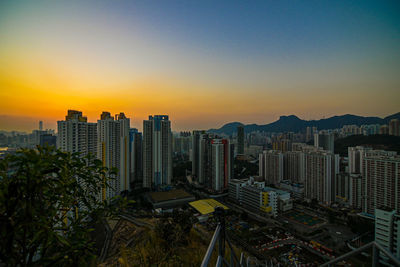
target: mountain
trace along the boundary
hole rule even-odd
[[[286,132],[290,131],[294,132],[305,131],[305,128],[309,126],[311,127],[315,126],[319,130],[341,128],[345,125],[357,125],[359,126],[365,124],[388,124],[389,121],[396,118],[400,120],[400,112],[383,118],[375,117],[366,117],[348,114],[339,116],[334,116],[329,118],[318,120],[303,120],[294,115],[282,116],[276,121],[269,124],[262,125],[252,124],[245,125],[240,122],[234,122],[226,124],[218,129],[210,129],[208,132],[219,134],[231,135],[237,131],[237,126],[244,125],[245,132],[261,131],[268,132]]]

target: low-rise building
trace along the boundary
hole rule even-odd
[[[253,177],[248,178],[247,180],[243,179],[239,180],[234,178],[229,184],[229,197],[233,200],[239,203],[245,207],[251,210],[270,214],[272,216],[276,216],[278,212],[284,212],[288,210],[292,209],[293,205],[291,197],[290,192],[285,191],[270,187],[266,187],[264,181],[261,182],[255,181]]]
[[[279,187],[282,189],[287,191],[291,193],[291,195],[293,198],[302,199],[304,198],[304,184],[300,183],[292,183],[291,181],[287,180],[282,180]]]

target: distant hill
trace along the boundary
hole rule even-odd
[[[305,131],[305,128],[309,126],[311,127],[316,126],[319,130],[341,128],[345,125],[357,125],[359,126],[365,124],[387,124],[392,119],[396,118],[400,120],[400,112],[383,118],[375,117],[366,117],[348,114],[339,116],[334,116],[326,119],[316,120],[303,120],[294,115],[282,116],[276,121],[269,124],[262,125],[252,124],[245,125],[240,122],[234,122],[226,124],[218,129],[211,129],[207,131],[218,134],[231,135],[237,131],[237,126],[244,125],[245,132],[259,131],[270,132],[286,132],[290,131],[294,132]]]
[[[334,148],[335,152],[341,156],[347,156],[348,152],[348,147],[350,146],[354,147],[355,146],[366,146],[371,147],[375,149],[381,149],[391,151],[397,151],[400,155],[400,137],[396,136],[386,135],[372,135],[368,136],[360,135],[354,135],[335,140]]]

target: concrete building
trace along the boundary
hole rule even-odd
[[[277,215],[278,207],[278,203],[277,196],[276,192],[272,191],[268,191],[258,187],[250,185],[242,187],[241,192],[242,192],[241,197],[242,205],[250,210],[257,212],[269,214],[269,215],[274,217]]]
[[[399,120],[397,119],[392,119],[389,123],[389,135],[400,136],[399,131],[400,131],[399,124]]]
[[[97,123],[87,123],[87,151],[88,155],[89,153],[93,155],[95,157],[97,157],[97,140],[98,136],[97,129]]]
[[[384,135],[388,135],[389,133],[389,129],[388,125],[381,125],[379,130],[379,134]]]
[[[156,115],[154,116],[149,116],[149,119],[143,121],[143,187],[147,188],[158,189],[161,187],[171,184],[172,176],[172,142],[171,123],[167,115]]]
[[[355,208],[360,209],[361,209],[362,205],[363,196],[362,195],[362,175],[360,174],[349,174],[350,178],[349,187],[350,187],[349,198],[349,205]]]
[[[129,131],[129,143],[130,165],[130,179],[131,187],[141,187],[143,184],[143,170],[142,147],[142,133],[141,133],[135,128],[131,128]]]
[[[291,151],[292,147],[292,141],[288,139],[279,139],[272,142],[272,149],[278,151],[284,152]]]
[[[44,134],[40,136],[40,146],[47,146],[45,145],[56,147],[57,145],[57,137],[53,135],[49,134]]]
[[[198,159],[198,171],[199,173],[198,178],[198,182],[203,185],[209,188],[213,187],[212,186],[212,179],[211,181],[212,173],[212,141],[215,137],[211,134],[202,134],[200,138],[199,150]]]
[[[400,156],[382,156],[370,155],[367,153],[363,161],[363,165],[364,171],[362,179],[362,191],[363,199],[362,208],[363,212],[374,215],[375,209],[383,206],[395,210],[400,210]]]
[[[348,169],[350,174],[361,174],[362,172],[362,167],[363,159],[365,155],[368,151],[372,151],[372,148],[360,146],[356,146],[358,147],[348,147]]]
[[[229,140],[225,139],[213,139],[211,145],[211,149],[212,157],[211,155],[212,163],[211,165],[212,169],[212,173],[211,180],[212,184],[211,188],[215,191],[220,191],[224,189],[228,188],[228,184],[231,176],[231,156]]]
[[[234,179],[230,181],[229,186],[229,197],[242,205],[247,208],[254,211],[263,213],[267,213],[273,216],[276,216],[278,212],[284,212],[293,208],[293,205],[290,192],[277,189],[276,188],[266,187],[264,181],[256,181],[252,176],[248,179]]]
[[[283,153],[282,153],[278,151],[270,150],[266,150],[268,151],[263,151],[263,153],[259,155],[259,176],[263,178],[267,184],[270,184],[279,185],[280,181],[283,180]]]
[[[240,155],[244,155],[244,146],[245,148],[244,142],[244,138],[245,134],[244,130],[244,126],[238,126],[237,129],[237,154]]]
[[[294,183],[289,180],[284,180],[280,183],[279,187],[284,190],[290,193],[293,198],[302,199],[304,198],[304,184],[300,183]]]
[[[322,132],[319,133],[315,133],[314,136],[314,146],[317,148],[321,148],[324,150],[334,153],[334,137],[333,133],[325,132],[320,131]]]
[[[126,190],[130,190],[130,182],[129,173],[130,175],[129,164],[130,159],[128,142],[129,134],[129,128],[130,120],[122,113],[116,115],[114,119],[109,112],[103,112],[100,117],[97,123],[97,130],[98,136],[97,141],[97,158],[102,160],[104,166],[110,168],[118,168],[118,174],[109,181],[107,187],[103,188],[102,197],[104,199],[111,198]]]
[[[300,151],[290,151],[283,154],[283,180],[288,180],[294,183],[304,183],[305,179],[305,160],[304,153]]]
[[[339,173],[339,156],[329,152],[324,151],[305,152],[305,197],[310,200],[315,199],[326,204],[329,204],[335,201],[335,189],[334,184],[336,175]]]
[[[335,183],[334,181],[335,191],[335,201],[341,203],[345,204],[349,204],[351,190],[350,181],[350,177],[349,173],[343,172],[341,172],[336,175]]]
[[[194,130],[192,134],[192,157],[191,155],[192,163],[192,174],[193,178],[198,179],[200,175],[199,176],[200,162],[200,152],[201,140],[201,136],[207,133],[203,130]]]
[[[57,121],[58,134],[57,143],[57,148],[64,152],[79,153],[83,156],[88,154],[89,149],[91,149],[90,145],[95,141],[89,138],[92,136],[88,136],[88,127],[87,118],[82,115],[82,112],[73,110],[69,110],[64,121]]]
[[[244,186],[248,185],[250,179],[231,179],[229,183],[229,188],[228,195],[231,200],[234,200],[240,203],[241,203],[241,188]]]
[[[189,154],[192,148],[192,137],[189,132],[189,136],[186,132],[181,132],[181,133],[173,135],[173,153],[176,155],[185,155],[189,156]]]
[[[312,128],[310,127],[306,127],[306,142],[308,142],[312,140],[313,136],[312,132]]]
[[[396,257],[400,260],[400,216],[397,211],[392,209],[388,208],[381,207],[381,208],[375,210],[375,241],[389,251]],[[383,264],[385,262],[385,258],[386,257],[382,256],[383,260]]]

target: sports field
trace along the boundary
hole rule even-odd
[[[285,213],[285,217],[298,222],[305,225],[310,226],[314,226],[318,224],[320,224],[324,222],[323,220],[305,213],[296,211],[292,211],[286,214]]]

